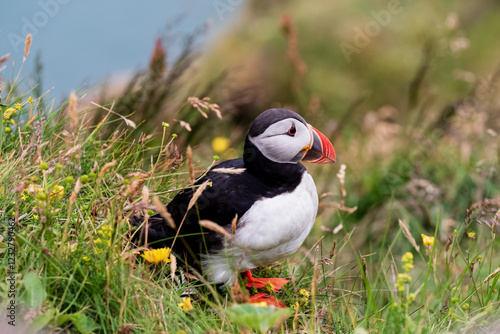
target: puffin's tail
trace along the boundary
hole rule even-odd
[[[154,215],[148,218],[147,227],[144,221],[144,217],[142,216],[131,215],[129,219],[132,226],[136,228],[132,232],[132,241],[137,245],[147,245],[153,248],[171,247],[172,237],[175,236],[175,231],[172,235],[172,230],[167,227],[162,217],[158,215]]]
[[[176,231],[170,227],[163,218],[158,213],[148,218],[147,227],[144,221],[144,216],[139,216],[131,215],[129,219],[130,223],[135,229],[132,230],[131,235],[132,242],[137,246],[146,246],[153,248],[157,248],[170,247],[180,262],[195,268],[201,271],[201,264],[198,254],[203,250],[200,242],[202,237],[195,233],[189,236],[180,236],[174,246],[172,245],[175,239]]]

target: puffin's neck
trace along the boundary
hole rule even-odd
[[[243,156],[245,167],[247,171],[265,181],[267,184],[280,186],[284,184],[297,184],[301,181],[305,168],[301,163],[278,163],[270,160],[263,155],[260,150],[246,137]]]

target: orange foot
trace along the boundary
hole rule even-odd
[[[275,307],[286,308],[287,308],[283,302],[282,302],[277,298],[276,297],[266,293],[259,293],[255,295],[249,297],[249,302],[253,304],[258,303],[264,302],[268,305],[274,305]]]
[[[243,278],[247,278],[247,282],[245,286],[248,288],[250,288],[254,287],[258,289],[265,288],[268,283],[271,283],[274,291],[278,291],[282,289],[290,280],[291,279],[275,278],[254,278],[252,275],[250,270],[247,271],[243,273]]]

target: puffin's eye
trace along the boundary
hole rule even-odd
[[[292,124],[292,125],[288,131],[287,130],[287,134],[291,136],[295,136],[296,132],[296,128],[294,124]]]

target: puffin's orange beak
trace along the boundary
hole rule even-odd
[[[307,153],[302,160],[313,163],[335,163],[336,159],[335,151],[333,146],[329,139],[323,134],[312,126],[308,124],[311,133],[312,141],[309,146]],[[306,146],[304,149],[308,148]]]

